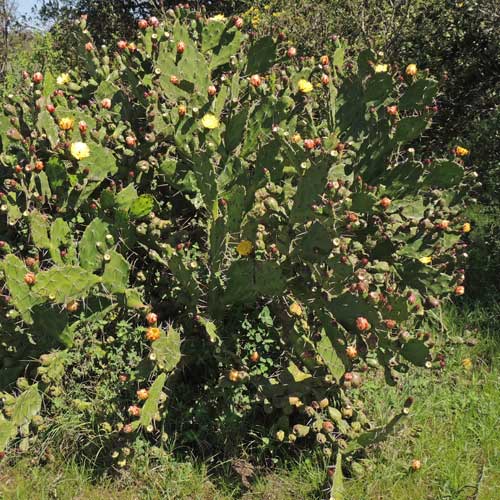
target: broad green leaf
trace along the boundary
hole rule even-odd
[[[11,303],[20,313],[24,321],[29,324],[32,324],[31,310],[35,305],[41,301],[40,297],[35,295],[29,285],[25,283],[24,278],[28,270],[22,261],[13,254],[8,254],[3,261],[3,268],[5,275],[5,281],[11,297]]]
[[[143,302],[141,293],[136,289],[126,289],[125,292],[125,300],[127,308],[136,309],[142,309],[146,307],[146,306]]]
[[[243,136],[245,130],[249,112],[248,108],[243,108],[232,116],[228,123],[225,134],[225,142],[226,150],[229,152],[233,150],[242,142]]]
[[[79,161],[79,167],[82,172],[85,168],[88,171],[87,178],[90,182],[95,181],[102,181],[107,177],[116,173],[118,169],[116,162],[116,159],[111,151],[107,148],[93,142],[89,142],[88,144],[90,151],[89,157]]]
[[[258,293],[265,296],[281,296],[283,293],[286,286],[286,280],[278,263],[270,261],[262,261],[256,263],[255,270],[255,286]]]
[[[295,382],[302,382],[312,377],[311,375],[300,370],[295,363],[292,362],[291,361],[287,370],[292,377]]]
[[[208,320],[204,318],[200,318],[199,322],[203,325],[209,337],[211,342],[220,342],[220,339],[217,333],[217,328],[214,322]]]
[[[32,417],[36,415],[40,411],[42,400],[38,388],[38,384],[34,384],[17,398],[14,406],[11,419],[13,424],[17,426],[21,426],[29,423]]]
[[[5,451],[9,441],[15,437],[17,433],[17,428],[11,420],[5,419],[0,413],[0,452]]]
[[[417,109],[420,110],[427,106],[431,105],[438,90],[438,83],[436,80],[421,78],[408,87],[398,102],[398,108],[401,110],[413,110]]]
[[[122,190],[114,197],[114,201],[118,208],[125,209],[129,209],[138,197],[137,192],[133,184],[131,184]]]
[[[30,226],[32,239],[34,244],[39,248],[49,248],[51,244],[48,234],[48,224],[46,220],[40,213],[36,212],[32,212],[30,216]]]
[[[332,485],[330,497],[330,500],[345,500],[345,493],[343,481],[342,462],[342,455],[339,451],[337,454],[335,469],[334,474],[332,480]]]
[[[352,204],[351,208],[354,212],[367,213],[372,212],[374,206],[377,200],[377,199],[372,193],[357,192],[352,194]]]
[[[320,262],[326,260],[330,253],[333,247],[330,235],[324,226],[319,222],[315,222],[299,239],[294,242],[295,247],[293,251],[293,255],[307,262]]]
[[[418,138],[422,134],[429,124],[427,118],[423,116],[412,116],[403,118],[399,121],[396,127],[396,131],[394,135],[394,141],[401,143],[406,143]]]
[[[209,21],[203,28],[201,37],[202,41],[201,46],[201,51],[206,52],[215,48],[219,45],[220,39],[226,28],[226,23],[217,21]]]
[[[254,263],[248,260],[239,260],[233,262],[226,274],[227,278],[226,289],[224,296],[224,301],[226,304],[249,303],[254,302],[256,294],[254,280],[255,278]]]
[[[76,266],[66,266],[62,267],[54,267],[46,271],[38,273],[36,282],[32,290],[37,294],[50,300],[63,304],[67,303],[72,300],[80,299],[87,295],[92,287],[101,281],[101,279],[86,269]]]
[[[38,116],[37,127],[40,133],[46,134],[52,148],[56,146],[59,141],[59,129],[51,115],[48,111],[42,110]]]
[[[218,67],[228,63],[230,61],[231,57],[237,54],[242,44],[245,39],[245,35],[239,30],[233,30],[233,32],[226,32],[222,38],[219,47],[214,50],[214,54],[210,63],[210,69],[213,70]]]
[[[271,36],[266,36],[255,41],[248,52],[248,61],[246,71],[246,73],[250,75],[255,74],[264,73],[276,62],[276,44]]]
[[[108,224],[97,218],[92,221],[86,228],[79,245],[79,258],[81,266],[85,269],[92,271],[96,271],[102,266],[103,258],[103,250],[98,249],[98,245],[104,248],[105,242],[105,238],[108,233]]]
[[[145,194],[140,196],[131,203],[129,213],[132,218],[142,218],[148,215],[152,210],[154,206],[154,199],[151,195]]]
[[[122,255],[115,251],[109,251],[110,260],[105,265],[104,272],[102,278],[102,282],[107,290],[113,293],[125,293],[127,288],[130,268],[129,264],[125,258]]]
[[[180,332],[174,328],[170,327],[166,333],[162,331],[160,338],[152,343],[152,350],[156,357],[157,362],[163,371],[170,372],[176,368],[181,359],[181,351],[180,349],[181,345]]]
[[[404,345],[401,351],[401,355],[406,359],[415,365],[420,366],[424,366],[429,357],[429,348],[421,340],[413,339]]]
[[[344,374],[346,370],[344,363],[337,353],[329,337],[325,333],[321,338],[320,342],[317,343],[317,349],[318,353],[324,361],[330,372],[338,382]]]
[[[160,400],[161,393],[166,380],[167,375],[165,373],[161,373],[157,378],[151,386],[149,390],[149,396],[144,405],[141,411],[140,419],[134,422],[133,426],[136,428],[140,425],[146,427],[152,423],[157,412]]]
[[[464,168],[456,162],[445,160],[435,160],[430,166],[430,172],[424,179],[424,185],[429,186],[433,186],[441,188],[450,188],[460,183],[464,175]]]

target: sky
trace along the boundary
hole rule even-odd
[[[22,15],[25,14],[31,14],[31,10],[34,5],[41,2],[39,1],[41,0],[16,0],[17,6],[17,12]]]

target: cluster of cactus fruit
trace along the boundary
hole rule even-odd
[[[200,382],[217,389],[245,391],[251,396],[247,412],[265,411],[269,435],[275,442],[318,442],[328,455],[336,450],[351,451],[381,436],[380,429],[372,429],[355,394],[368,368],[383,370],[389,383],[394,385],[411,364],[433,367],[432,340],[421,328],[427,311],[449,293],[463,293],[462,261],[465,257],[460,235],[471,228],[461,219],[460,208],[472,175],[463,168],[463,147],[445,159],[423,159],[409,146],[430,126],[438,83],[412,65],[400,72],[381,61],[379,55],[367,50],[354,62],[346,61],[344,43],[320,60],[299,57],[283,36],[254,40],[241,19],[207,18],[201,13],[180,7],[168,12],[166,20],[139,20],[137,42],[120,41],[117,47],[95,47],[84,18],[79,20],[81,65],[56,79],[51,74],[26,75],[23,91],[8,98],[0,118],[0,235],[2,303],[0,307],[0,388],[4,407],[0,412],[0,452],[13,440],[26,444],[31,418],[40,411],[42,395],[56,389],[68,369],[66,357],[83,329],[95,322],[124,320],[135,325],[145,359],[126,383],[131,400],[120,410],[119,425],[112,431],[133,436],[144,430],[160,440],[171,427],[169,401],[197,356],[212,360],[218,371]],[[258,311],[267,307],[278,333],[275,348],[279,353],[264,374],[250,369],[263,361],[258,345],[247,358],[242,357],[230,328],[238,311]]]

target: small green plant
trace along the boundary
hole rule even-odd
[[[462,278],[454,269],[462,262],[460,240],[467,227],[459,214],[469,177],[459,157],[468,151],[458,146],[452,156],[422,162],[415,150],[405,150],[430,124],[438,84],[411,63],[401,75],[368,49],[354,62],[345,59],[345,45],[337,39],[333,53],[299,62],[286,43],[270,37],[255,39],[244,33],[242,18],[208,17],[180,8],[168,12],[167,20],[140,20],[138,42],[119,41],[115,50],[96,47],[81,18],[79,81],[71,71],[58,76],[34,72],[20,93],[7,99],[0,120],[2,286],[0,387],[11,405],[24,398],[30,400],[28,416],[39,412],[41,396],[46,397],[48,413],[70,403],[89,418],[113,449],[141,436],[161,444],[173,436],[180,443],[212,442],[219,451],[228,426],[239,425],[244,440],[257,435],[263,449],[318,444],[328,456],[353,452],[382,437],[381,429],[372,427],[357,396],[365,370],[381,368],[391,386],[413,365],[433,367],[432,340],[421,326],[427,311],[450,293],[463,294]],[[1,450],[26,428],[4,409],[0,422]],[[12,386],[22,375],[31,383],[21,395]],[[84,380],[86,394],[74,395],[71,380]],[[407,411],[406,407],[389,422],[389,430]],[[112,454],[124,466],[127,458]]]

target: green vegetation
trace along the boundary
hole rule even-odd
[[[13,30],[4,5],[0,20],[6,42],[0,54],[0,288],[0,498],[28,498],[34,484],[42,498],[89,498],[324,499],[493,499],[498,477],[499,352],[495,329],[500,317],[497,299],[500,256],[497,191],[499,184],[498,25],[494,0],[477,0],[301,2],[225,2],[222,17],[218,1],[199,11],[132,1],[115,6],[83,0],[68,0],[59,5],[47,1],[42,14],[55,22],[49,33]],[[135,22],[136,14],[154,17]]]
[[[472,333],[482,340],[475,346],[453,344],[445,351],[446,368],[423,377],[419,373],[406,375],[400,388],[384,391],[385,398],[379,398],[385,383],[377,376],[372,376],[363,389],[369,414],[381,422],[385,421],[387,414],[396,411],[409,393],[415,397],[415,403],[405,425],[399,427],[397,432],[377,447],[370,449],[354,470],[354,477],[346,481],[346,500],[385,498],[390,500],[441,498],[466,499],[476,494],[479,500],[493,500],[500,480],[499,430],[499,394],[497,389],[500,378],[498,341],[491,319],[499,316],[498,305],[488,309],[467,307],[460,314],[452,307],[447,307],[442,319],[447,329],[446,337],[456,340],[460,337],[470,338]],[[237,474],[229,463],[218,467],[212,462],[197,466],[188,464],[179,448],[175,458],[168,454],[160,460],[132,462],[130,469],[123,470],[116,476],[96,476],[96,469],[89,464],[85,467],[76,463],[62,463],[59,456],[54,457],[56,462],[42,466],[24,459],[12,466],[5,462],[0,467],[0,497],[7,499],[27,500],[34,489],[40,492],[39,499],[51,498],[52,491],[58,491],[58,498],[96,498],[122,499],[143,498],[228,500],[237,498],[247,500],[309,500],[329,497],[323,460],[310,457],[279,464],[271,469],[259,467],[249,489],[242,486]],[[412,459],[420,459],[423,467],[417,473],[410,470]],[[463,360],[469,358],[474,366],[469,370],[464,369]],[[46,462],[48,454],[44,445],[41,452],[42,462]],[[438,343],[444,333],[436,332]]]
[[[500,69],[500,0],[404,0],[396,2],[389,0],[351,0],[320,2],[309,0],[291,3],[284,0],[261,0],[247,3],[245,19],[252,23],[259,35],[282,32],[297,49],[299,55],[328,53],[336,37],[347,41],[353,55],[368,46],[377,52],[381,51],[390,63],[415,62],[419,68],[429,70],[440,82],[440,91],[437,101],[438,111],[428,132],[418,140],[416,147],[423,154],[432,155],[436,150],[451,149],[460,143],[471,151],[467,162],[479,172],[479,183],[471,183],[469,192],[477,198],[479,204],[471,211],[476,231],[470,253],[473,257],[468,265],[467,279],[471,286],[469,295],[481,300],[486,289],[498,294],[498,281],[495,277],[500,267],[500,233],[497,222],[500,214],[498,195],[500,191]]]

